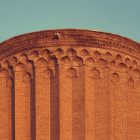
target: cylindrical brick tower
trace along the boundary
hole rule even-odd
[[[65,29],[61,30],[52,30],[42,31],[21,35],[10,39],[0,43],[0,127],[0,140],[140,140],[140,44],[127,38],[112,34],[94,31],[71,29]]]

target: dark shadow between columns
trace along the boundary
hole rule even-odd
[[[30,113],[31,119],[31,140],[36,140],[36,113],[35,102],[36,104],[35,95],[35,86],[36,88],[35,83],[35,69],[33,66],[33,77],[32,77],[30,82],[31,84],[31,86],[30,91],[31,89],[30,94],[31,92],[30,96],[31,94],[30,98],[30,102],[31,112],[30,110],[31,115]]]
[[[60,135],[59,120],[59,67],[57,64],[55,72],[55,76],[51,76],[50,81],[50,139],[53,140],[60,140]]]
[[[11,113],[12,117],[11,115],[12,123],[12,127],[11,132],[12,130],[11,134],[12,132],[12,140],[15,140],[15,90],[14,85],[15,87],[14,79],[11,79],[12,84],[11,89],[12,87],[11,91],[12,91],[11,95],[12,93],[11,98],[12,98],[11,101],[12,99],[11,108],[12,109]]]
[[[9,68],[11,72],[11,76],[12,74],[13,78],[11,78],[11,118],[12,124],[11,122],[12,127],[11,125],[12,130],[11,128],[11,134],[12,138],[10,139],[15,140],[15,78],[14,71],[12,66],[9,67]]]

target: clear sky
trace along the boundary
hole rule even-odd
[[[109,32],[121,35],[132,39],[140,42],[140,0],[0,0],[0,42],[1,42],[9,38],[17,35],[34,31],[51,29],[66,28],[81,28]]]

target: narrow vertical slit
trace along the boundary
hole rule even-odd
[[[111,98],[110,91],[110,79],[111,81],[110,76],[110,69],[111,69],[109,66],[108,71],[108,88],[107,86],[108,90],[108,140],[110,140],[111,132],[111,109],[112,111],[111,104],[111,100],[110,96]]]
[[[84,138],[83,139],[85,140],[85,131],[86,133],[85,128],[85,111],[86,113],[85,108],[85,65],[83,65],[83,86],[84,84],[83,88],[84,86],[83,93],[83,98],[84,110],[83,109],[84,115],[84,119],[83,117],[84,121],[84,131],[83,129],[84,133]]]
[[[59,140],[60,138],[59,118],[59,65],[57,65],[56,68],[55,72],[55,76],[56,77],[50,76],[50,134],[51,140]]]
[[[10,139],[15,140],[15,77],[13,69],[13,67],[9,67],[9,68],[11,71],[13,78],[11,78],[11,122],[12,120],[11,126],[12,124],[11,129],[12,127],[11,131],[11,134],[12,138]]]
[[[35,99],[35,69],[33,65],[33,74],[32,72],[33,76],[34,77],[32,77],[30,82],[31,84],[31,86],[30,91],[31,89],[30,94],[31,92],[30,96],[31,94],[30,100],[31,112],[30,110],[31,115],[30,113],[31,119],[31,140],[36,140],[36,115],[35,102],[36,102]]]

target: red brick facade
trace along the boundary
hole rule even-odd
[[[117,35],[87,30],[66,29],[62,30],[52,30],[36,32],[18,36],[0,43],[0,101],[0,140],[140,140],[140,44],[129,39]]]

